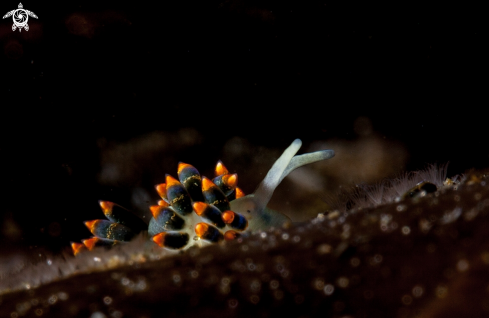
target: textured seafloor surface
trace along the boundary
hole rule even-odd
[[[330,214],[286,230],[275,230],[246,237],[241,240],[200,249],[192,249],[185,253],[108,270],[76,275],[34,289],[7,293],[0,296],[0,317],[68,316],[83,317],[169,317],[217,316],[268,317],[283,315],[301,317],[319,316],[324,317],[486,317],[489,313],[489,189],[483,173],[469,175],[468,183],[414,200],[410,199],[376,208]]]

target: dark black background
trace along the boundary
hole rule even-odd
[[[4,244],[13,240],[25,246],[47,246],[56,250],[90,234],[79,222],[100,213],[96,202],[108,191],[125,191],[101,187],[95,179],[101,165],[97,140],[123,141],[154,131],[176,131],[183,127],[194,127],[203,137],[199,148],[188,152],[218,153],[232,136],[240,136],[260,145],[284,148],[295,138],[301,138],[305,143],[332,138],[354,139],[353,123],[360,115],[369,118],[376,132],[385,138],[403,143],[411,157],[405,169],[418,169],[427,163],[450,161],[450,174],[488,166],[489,150],[486,137],[487,73],[483,66],[487,58],[487,30],[481,8],[456,8],[406,3],[383,5],[304,0],[280,1],[234,1],[119,2],[115,1],[23,2],[24,8],[33,11],[40,19],[29,18],[30,31],[11,31],[11,18],[0,21],[0,82],[1,128],[0,143],[2,195],[1,220],[13,220],[21,232],[20,236],[2,235]],[[3,14],[17,7],[18,3],[4,1],[0,7]]]

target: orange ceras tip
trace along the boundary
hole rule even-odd
[[[82,240],[83,244],[90,250],[92,250],[95,246],[97,242],[99,239],[95,237],[93,237],[88,239]]]
[[[222,161],[219,160],[216,166],[215,171],[216,176],[224,175],[229,173],[227,169],[222,162]]]
[[[72,242],[71,245],[73,252],[74,255],[76,255],[84,249],[85,249],[85,245],[81,243]]]
[[[223,180],[226,185],[231,188],[235,187],[236,186],[238,177],[237,174],[230,174],[232,175],[227,175],[223,177]]]
[[[198,223],[195,227],[195,232],[198,237],[202,237],[208,230],[209,226],[205,223]]]
[[[155,219],[156,219],[159,212],[163,207],[164,209],[164,206],[158,205],[152,205],[154,206],[150,206],[150,209],[152,214]]]
[[[101,201],[103,200],[99,201],[99,204],[103,211],[105,213],[112,210],[114,203],[109,201]]]
[[[238,187],[235,189],[236,193],[236,199],[240,198],[245,196],[244,192]]]
[[[181,162],[179,162],[177,172],[179,175],[181,171],[186,168],[189,167],[193,168],[193,166],[189,164]]]
[[[234,240],[240,236],[240,234],[233,230],[229,230],[224,233],[224,239],[228,241]]]
[[[165,238],[166,234],[166,232],[162,232],[153,236],[152,239],[155,243],[161,247],[164,247]]]
[[[169,188],[175,185],[180,185],[181,183],[176,179],[171,176],[172,175],[167,174],[166,177],[166,187]]]
[[[228,210],[228,211],[223,212],[222,217],[224,223],[229,224],[233,222],[235,216],[233,211]]]
[[[203,202],[198,201],[193,203],[193,208],[197,215],[201,216],[203,212],[204,212],[207,207],[207,204]]]
[[[93,221],[88,221],[84,222],[84,223],[89,230],[92,231],[92,230],[96,225],[96,223],[100,220],[91,220]]]
[[[205,177],[203,177],[202,180],[202,190],[205,191],[206,191],[213,187],[217,187],[211,180]]]
[[[157,202],[159,206],[167,207],[170,205],[164,200],[160,200]]]
[[[155,186],[157,192],[160,196],[162,198],[166,198],[166,183],[162,183]]]

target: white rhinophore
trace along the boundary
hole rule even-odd
[[[324,150],[297,156],[295,155],[302,145],[301,139],[295,139],[292,143],[276,161],[267,174],[254,193],[230,202],[232,210],[243,215],[248,219],[250,231],[254,231],[266,229],[270,227],[280,227],[289,222],[289,218],[281,213],[270,209],[266,207],[272,196],[276,188],[285,177],[295,169],[304,165],[331,158],[335,155],[333,150]]]

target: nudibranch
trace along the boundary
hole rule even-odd
[[[100,206],[108,220],[95,220],[84,222],[94,237],[79,243],[71,243],[75,254],[84,249],[92,249],[96,246],[109,246],[130,240],[141,232],[147,231],[153,242],[162,247],[173,249],[184,249],[196,244],[216,243],[224,239],[230,240],[235,238],[244,230],[253,232],[274,227],[281,227],[292,221],[282,213],[266,208],[274,191],[284,178],[295,169],[301,166],[334,157],[334,151],[329,149],[295,156],[303,143],[297,138],[275,162],[253,194],[245,195],[237,186],[238,178],[237,174],[230,174],[220,160],[215,169],[216,177],[212,180],[201,176],[197,169],[190,164],[178,163],[178,180],[170,175],[166,175],[165,183],[157,185],[156,189],[162,200],[156,205],[149,207],[153,216],[147,226],[145,222],[131,212],[112,202],[100,201]]]

